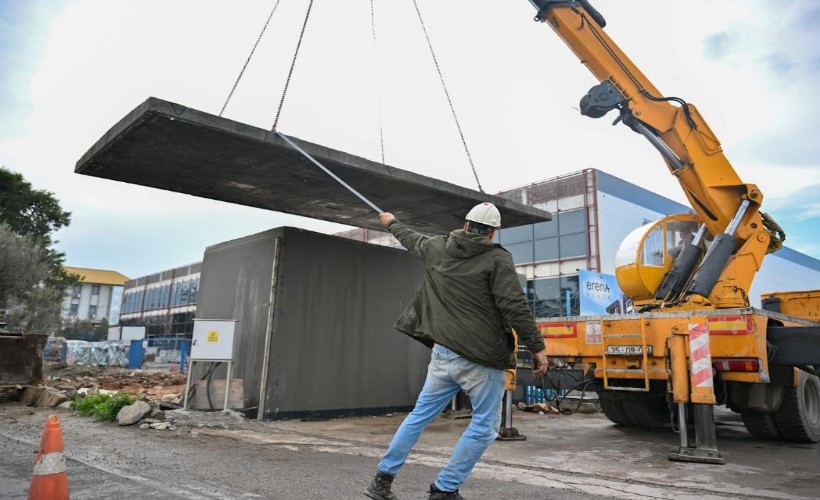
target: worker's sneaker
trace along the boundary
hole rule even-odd
[[[371,482],[364,494],[368,497],[375,500],[396,500],[397,498],[395,494],[391,491],[392,483],[395,476],[379,471]]]
[[[430,489],[429,500],[463,500],[463,497],[459,494],[458,490],[451,492],[446,492],[439,489],[435,484],[431,484]]]

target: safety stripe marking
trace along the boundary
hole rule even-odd
[[[690,358],[693,383],[696,387],[705,388],[709,388],[713,387],[711,359],[709,340],[710,340],[709,333],[706,324],[689,324],[690,346],[691,357]]]
[[[63,452],[53,452],[42,455],[35,460],[33,475],[48,475],[66,472],[66,460]]]
[[[577,337],[576,323],[539,323],[538,327],[541,332],[543,337],[548,338],[566,338]]]
[[[751,316],[729,316],[725,317],[707,318],[709,332],[714,335],[742,335],[751,334],[754,330]]]

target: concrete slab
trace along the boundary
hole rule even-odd
[[[272,132],[152,97],[134,109],[108,131],[77,163],[75,171],[78,173],[218,200],[372,229],[381,229],[374,211]],[[382,209],[393,212],[400,220],[427,233],[440,234],[461,226],[464,216],[471,207],[482,201],[491,201],[499,207],[504,228],[551,220],[550,213],[538,209],[368,160],[305,141],[293,138],[294,142],[342,179]]]

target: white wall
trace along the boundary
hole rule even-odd
[[[662,214],[600,191],[598,192],[599,236],[601,263],[601,272],[605,274],[614,274],[615,253],[623,238],[635,228],[640,226],[644,220],[657,220],[668,214]],[[760,307],[760,294],[769,292],[820,289],[820,272],[772,254],[766,257],[761,268],[756,277],[750,292],[750,302],[753,307]]]
[[[654,221],[660,219],[666,215],[627,201],[603,192],[597,191],[599,231],[599,245],[601,264],[601,273],[608,274],[614,274],[616,252],[623,239],[633,230],[643,224],[645,220]]]
[[[751,305],[755,307],[761,307],[760,300],[760,295],[764,293],[782,291],[792,291],[820,289],[820,272],[806,267],[780,257],[775,253],[765,257],[763,264],[753,283],[750,294]]]

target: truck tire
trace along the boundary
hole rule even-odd
[[[669,423],[669,409],[664,395],[649,393],[627,393],[611,391],[600,391],[599,396],[599,402],[604,413],[610,421],[619,425],[643,427],[661,427]]]
[[[622,403],[624,411],[627,417],[635,426],[644,427],[662,427],[670,422],[670,411],[664,395],[658,395],[650,393],[643,394],[637,393],[627,394],[626,398]]]
[[[777,440],[782,439],[782,435],[775,421],[773,412],[766,412],[751,410],[744,410],[740,412],[745,427],[752,436],[759,439],[770,440]]]
[[[634,425],[627,416],[624,410],[622,398],[617,395],[611,395],[603,391],[598,393],[599,397],[599,401],[602,410],[607,418],[614,423],[619,425],[628,426]]]
[[[800,370],[797,387],[789,387],[785,389],[783,401],[780,408],[774,414],[774,419],[781,433],[784,440],[795,442],[815,443],[820,441],[820,378]]]

